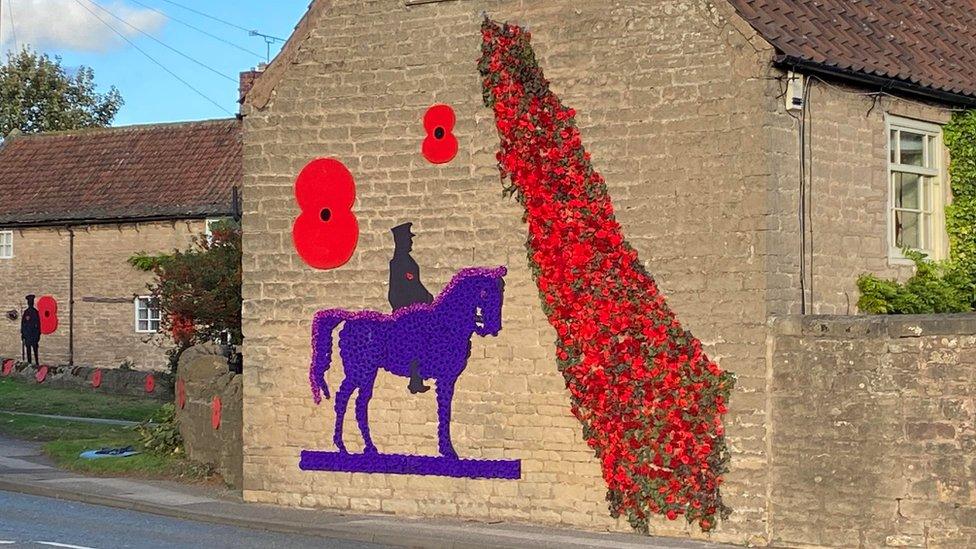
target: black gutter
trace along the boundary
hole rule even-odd
[[[779,53],[774,59],[774,63],[781,68],[797,69],[801,71],[835,77],[878,88],[882,91],[887,92],[897,91],[907,94],[941,102],[969,107],[976,107],[976,97],[949,92],[940,91],[924,86],[900,80],[867,74],[853,70],[834,67]]]

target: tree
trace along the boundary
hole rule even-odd
[[[25,46],[19,53],[8,53],[6,63],[0,65],[0,139],[15,129],[28,133],[108,126],[124,102],[118,90],[113,85],[106,94],[97,93],[94,81],[94,72],[90,67],[81,66],[72,77],[64,68],[60,57],[37,53]]]
[[[237,223],[228,221],[212,225],[212,235],[195,237],[189,249],[158,255],[137,254],[129,258],[129,263],[138,269],[153,273],[157,278],[147,286],[161,309],[161,329],[176,345],[169,353],[172,371],[184,349],[198,343],[225,341],[235,345],[241,343],[242,263],[241,231]]]

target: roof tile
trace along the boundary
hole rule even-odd
[[[82,130],[12,137],[0,146],[0,225],[81,221],[226,215],[232,213],[232,188],[242,183],[242,134],[240,121],[233,118],[209,121]]]
[[[905,82],[930,90],[976,98],[976,0],[729,0],[741,16],[783,55],[802,61]]]

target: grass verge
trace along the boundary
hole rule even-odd
[[[108,394],[82,389],[58,389],[9,378],[0,378],[0,411],[14,411],[44,414],[143,421],[155,413],[163,403],[154,399]]]
[[[25,440],[43,442],[43,451],[60,468],[88,475],[103,476],[118,476],[187,481],[213,481],[218,478],[210,467],[186,459],[180,454],[162,455],[145,452],[137,433],[132,427],[100,424],[19,415],[0,412],[0,435]],[[126,458],[108,458],[87,460],[80,457],[80,452],[108,447],[116,447],[132,446],[145,453]]]
[[[63,440],[48,442],[44,447],[44,452],[61,468],[90,475],[105,476],[123,476],[144,478],[173,479],[192,481],[201,481],[213,478],[215,474],[210,467],[187,460],[177,455],[163,455],[144,453],[126,458],[106,458],[91,460],[80,458],[79,454],[84,451],[106,447],[115,447],[134,446],[138,451],[142,449],[134,433],[129,437],[107,437],[94,440]]]
[[[0,435],[25,440],[45,442],[59,440],[110,438],[119,438],[129,435],[134,436],[132,429],[124,426],[107,425],[73,421],[65,421],[55,419],[11,414],[0,411]]]

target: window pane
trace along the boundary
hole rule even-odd
[[[924,166],[924,144],[925,140],[923,135],[902,131],[900,140],[901,164],[917,166]]]
[[[922,178],[917,174],[899,173],[897,172],[893,174],[894,180],[894,204],[896,208],[915,209],[921,209],[921,190]]]
[[[900,211],[894,211],[895,221],[895,239],[896,247],[900,248],[907,247],[915,249],[921,249],[922,245],[919,228],[920,214],[916,213]]]
[[[897,148],[898,136],[898,130],[891,130],[890,133],[889,145],[890,155],[890,163],[898,163],[898,157],[897,159],[898,152]]]
[[[148,321],[143,320],[139,320],[137,326],[138,324],[138,330],[141,331],[146,331],[150,328],[149,327]]]

